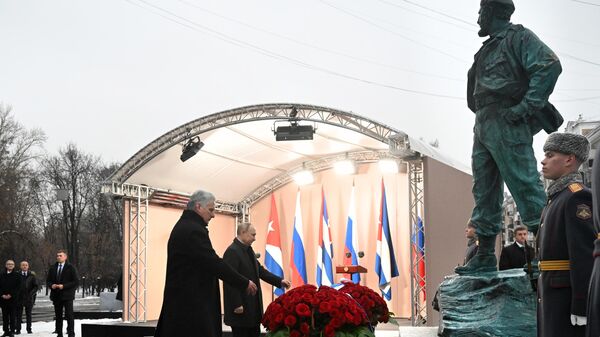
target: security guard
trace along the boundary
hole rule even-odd
[[[588,297],[587,314],[586,316],[588,320],[586,330],[586,337],[596,337],[600,336],[600,151],[596,151],[594,161],[592,181],[593,198],[594,206],[593,214],[595,230],[598,232],[598,238],[596,239],[593,253],[594,259],[594,264],[590,281]]]
[[[596,233],[593,228],[592,199],[591,190],[585,187],[578,172],[579,165],[588,159],[589,151],[589,142],[584,136],[565,133],[554,133],[549,136],[544,146],[545,157],[542,161],[542,172],[545,178],[553,180],[547,190],[547,204],[542,213],[540,229],[537,236],[540,276],[538,280],[538,337],[576,337],[585,335],[587,294],[593,260],[592,253]]]
[[[531,31],[521,25],[511,24],[510,18],[515,8],[512,0],[481,0],[478,23],[480,27],[479,36],[489,36],[475,56],[473,64],[468,73],[467,95],[468,107],[476,114],[472,155],[472,167],[474,183],[472,191],[476,203],[470,220],[476,225],[479,247],[477,254],[464,266],[454,269],[458,274],[471,274],[496,270],[497,261],[494,253],[496,236],[501,231],[502,217],[503,187],[505,182],[514,198],[524,224],[535,233],[538,227],[541,213],[546,199],[540,179],[532,146],[533,136],[543,129],[548,133],[556,131],[563,121],[558,111],[547,101],[562,70],[557,55]]]

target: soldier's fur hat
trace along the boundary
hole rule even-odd
[[[492,3],[496,3],[508,6],[513,8],[513,9],[515,8],[514,4],[512,0],[481,0],[480,5],[481,6]]]
[[[590,145],[588,140],[585,136],[569,133],[553,133],[548,136],[543,148],[544,152],[553,151],[565,154],[571,154],[575,156],[577,160],[581,163],[585,162],[588,158],[590,149]]]

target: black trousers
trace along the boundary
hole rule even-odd
[[[58,336],[62,336],[63,316],[63,307],[64,309],[64,314],[67,321],[67,336],[74,336],[74,321],[73,304],[73,300],[58,300],[53,302],[55,313],[55,330],[58,334]]]
[[[26,329],[28,332],[31,331],[32,325],[32,310],[33,304],[24,304],[17,308],[17,316],[16,331],[21,331],[22,327],[22,322],[23,310],[25,310],[26,318]]]
[[[258,325],[254,327],[235,327],[233,326],[231,327],[232,331],[233,337],[259,337],[260,335],[260,325]]]
[[[3,331],[6,333],[14,333],[16,325],[16,306],[15,302],[2,300],[1,303],[2,314],[3,324]]]

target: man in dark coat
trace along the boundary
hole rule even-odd
[[[29,265],[28,261],[23,261],[20,263],[21,285],[21,290],[19,298],[19,305],[17,309],[17,318],[16,331],[18,335],[21,331],[23,310],[25,310],[26,316],[26,327],[27,333],[32,333],[32,309],[35,302],[39,286],[38,285],[36,276],[34,272],[29,270]]]
[[[2,310],[3,328],[4,334],[1,336],[14,336],[16,324],[16,317],[17,303],[21,285],[21,279],[18,273],[14,271],[15,264],[13,260],[7,260],[5,264],[6,269],[0,276],[0,306]]]
[[[262,266],[258,261],[256,255],[251,246],[256,237],[256,230],[254,226],[249,223],[243,223],[238,225],[237,230],[237,235],[232,244],[228,247],[223,256],[223,260],[240,273],[257,284],[262,280],[276,287],[283,288],[289,288],[291,282],[271,273]],[[263,311],[262,294],[260,286],[255,297],[248,295],[243,291],[224,283],[224,322],[232,328],[233,337],[258,337],[260,334],[260,322],[262,318]]]
[[[586,337],[596,337],[600,336],[600,151],[597,150],[594,160],[592,182],[593,204],[594,206],[593,211],[594,227],[597,234],[597,238],[594,244],[595,245],[593,253],[594,260],[594,264],[590,280],[589,291],[588,289],[587,318]]]
[[[55,312],[55,330],[58,334],[57,337],[62,337],[63,315],[63,308],[65,317],[67,321],[67,333],[68,337],[75,337],[74,326],[74,321],[73,304],[76,290],[79,284],[79,276],[76,267],[67,261],[68,256],[65,250],[59,249],[56,255],[56,263],[48,270],[48,276],[46,281],[47,287],[51,289],[50,299],[53,303]]]
[[[474,224],[469,220],[469,221],[465,230],[465,235],[468,240],[467,244],[467,248],[465,252],[465,256],[464,260],[463,265],[467,264],[471,258],[475,256],[478,250],[478,244],[476,234],[476,229]]]
[[[252,295],[256,294],[257,288],[256,284],[238,273],[220,258],[214,251],[210,240],[207,226],[209,221],[214,217],[215,205],[215,198],[211,193],[203,191],[196,191],[191,196],[186,209],[172,230],[168,243],[168,250],[166,279],[162,307],[155,334],[156,337],[222,337],[222,328],[220,294],[218,279]]]
[[[519,225],[514,228],[514,235],[515,241],[513,244],[503,247],[500,257],[499,266],[499,270],[503,270],[517,268],[523,268],[527,263],[531,263],[531,261],[535,255],[534,249],[526,244],[528,232],[527,226]]]
[[[593,261],[592,252],[596,233],[593,228],[591,191],[583,185],[578,169],[581,163],[586,161],[589,153],[589,143],[584,136],[564,133],[554,133],[549,136],[544,146],[545,157],[542,161],[542,172],[545,178],[553,180],[547,189],[547,203],[542,214],[540,229],[537,236],[540,275],[538,281],[538,319],[537,324],[539,337],[577,337],[585,335],[587,293]]]

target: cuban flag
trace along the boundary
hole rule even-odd
[[[293,287],[301,286],[307,284],[307,278],[305,254],[303,239],[303,227],[300,203],[300,191],[298,190],[297,194],[293,233],[291,253],[291,279]]]
[[[391,286],[391,278],[399,276],[399,274],[395,258],[389,225],[385,188],[384,183],[382,178],[382,193],[380,211],[380,215],[378,224],[377,247],[375,270],[379,277],[379,287],[385,299],[389,301],[392,297]]]
[[[283,268],[283,263],[280,234],[280,225],[274,196],[272,193],[271,198],[271,209],[267,235],[266,239],[265,264],[266,269],[272,273],[282,278],[284,277]],[[274,288],[273,293],[278,296],[281,296],[284,292],[284,288]]]
[[[349,212],[346,230],[345,244],[344,249],[344,265],[358,265],[358,236],[356,219],[355,198],[355,189],[354,184],[351,191],[350,201]],[[356,274],[352,274],[351,278],[353,282],[359,284],[361,278],[359,273],[354,273]],[[350,274],[346,274],[345,277],[350,278]]]
[[[322,201],[321,214],[319,226],[319,246],[317,252],[317,265],[316,282],[318,286],[324,285],[327,286],[331,286],[334,284],[333,271],[333,247],[331,239],[331,233],[328,218],[327,207],[323,189],[322,191]]]

